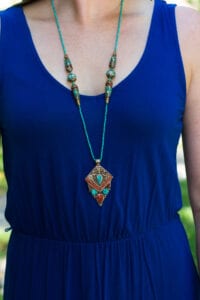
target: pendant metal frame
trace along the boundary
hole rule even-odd
[[[88,187],[88,188],[91,194],[96,200],[99,206],[102,206],[105,199],[109,193],[111,188],[111,182],[113,178],[112,174],[111,174],[104,168],[98,163],[90,172],[85,178],[86,183],[87,181]]]

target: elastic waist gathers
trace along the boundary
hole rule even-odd
[[[45,243],[61,244],[76,245],[91,245],[93,244],[101,246],[102,245],[107,245],[115,243],[117,243],[125,241],[129,241],[139,239],[144,239],[149,237],[160,233],[163,234],[173,231],[173,228],[183,226],[181,222],[178,214],[176,217],[166,222],[156,226],[152,227],[148,230],[141,232],[136,232],[131,235],[129,234],[122,236],[119,238],[115,238],[107,240],[91,241],[73,241],[69,240],[57,239],[47,237],[39,236],[31,233],[20,232],[14,229],[12,229],[11,236],[12,238],[23,239],[31,240],[36,242]]]

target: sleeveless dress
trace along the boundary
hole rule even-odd
[[[4,291],[4,300],[167,300],[200,300],[200,280],[189,247],[185,231],[179,217],[178,212],[182,205],[181,192],[177,173],[176,158],[177,145],[182,131],[186,96],[186,82],[176,29],[175,6],[160,0],[156,0],[145,49],[137,65],[126,78],[114,87],[111,101],[109,105],[104,154],[102,164],[113,176],[111,190],[101,208],[90,194],[84,178],[95,165],[89,150],[78,109],[72,97],[70,90],[61,84],[50,74],[42,63],[34,46],[25,16],[21,7],[11,8],[1,13],[1,24],[2,28],[0,56],[0,124],[2,137],[4,169],[8,185],[5,216],[11,227],[11,234],[8,247]],[[95,156],[98,157],[101,145],[102,128],[105,105],[103,93],[96,96],[81,95],[82,108]]]

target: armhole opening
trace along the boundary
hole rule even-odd
[[[184,95],[184,107],[186,104],[187,89],[186,74],[185,67],[184,63],[181,49],[180,44],[179,36],[178,32],[177,19],[177,5],[173,5],[173,21],[175,28],[175,42],[177,50],[177,56],[179,60],[180,71],[181,77],[183,81]]]

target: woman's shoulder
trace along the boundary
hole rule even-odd
[[[200,12],[194,8],[182,6],[177,5],[176,10],[176,21],[180,44],[182,51],[183,57],[185,61],[186,67],[190,70],[190,74],[192,74],[193,68],[195,66],[200,65],[200,55],[199,57],[200,49]]]
[[[184,43],[184,46],[191,50],[191,51],[197,49],[200,50],[198,47],[200,42],[200,12],[194,8],[190,7],[181,6],[177,5],[176,10],[176,18],[177,28],[180,35]],[[195,45],[195,49],[194,48]]]
[[[181,30],[185,32],[185,34],[189,34],[197,32],[199,33],[200,25],[200,12],[196,9],[192,7],[186,6],[177,5],[176,8],[176,14],[177,22]]]

